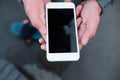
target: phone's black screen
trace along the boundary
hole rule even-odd
[[[74,11],[71,7],[71,9],[48,9],[48,31],[49,51],[51,53],[64,53],[77,52],[77,44],[76,37],[75,24],[74,15]]]

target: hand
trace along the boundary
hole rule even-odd
[[[45,41],[46,36],[46,32],[45,21],[45,4],[48,2],[50,2],[50,0],[23,0],[24,5],[26,13],[28,16],[33,26],[39,30],[42,35]]]
[[[46,50],[46,42],[42,37],[41,39],[39,39],[40,44],[41,42],[41,48],[42,50]],[[71,2],[71,0],[64,0],[64,2]]]
[[[77,19],[78,27],[79,44],[80,48],[82,48],[82,46],[85,46],[91,38],[95,36],[96,32],[97,29],[99,24],[100,18],[101,8],[97,2],[96,0],[85,0],[87,1],[83,1],[79,6],[78,4],[76,11],[78,21]],[[82,20],[81,24],[79,18],[80,20],[80,17]],[[81,7],[82,5],[82,9],[81,11]]]

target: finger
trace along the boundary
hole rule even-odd
[[[78,33],[80,44],[82,39],[84,32],[85,34],[86,26],[86,25],[82,23],[80,26],[80,28],[78,29]]]
[[[83,45],[81,41],[84,33],[86,29],[85,30],[85,25],[83,24],[81,24],[79,29],[78,30],[79,42],[79,48],[82,49]]]
[[[77,25],[79,29],[81,22],[81,18],[80,16],[77,20]]]
[[[81,41],[84,46],[87,45],[88,42],[90,38],[88,36],[84,36]]]
[[[84,28],[88,26],[84,25],[86,26],[80,28],[82,29],[80,33],[81,39],[81,44],[86,45],[88,42],[90,38],[90,34],[91,34],[88,29]],[[83,25],[83,24],[82,23],[82,25]]]
[[[42,38],[40,38],[39,41],[39,43],[44,44],[46,43],[44,39]]]
[[[46,49],[46,44],[42,44],[44,45],[41,45],[41,49],[45,51]]]
[[[81,15],[80,14],[82,10],[82,5],[78,5],[76,9],[76,13],[77,17]]]
[[[71,0],[64,0],[64,2],[71,2]]]

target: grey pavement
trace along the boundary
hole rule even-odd
[[[0,58],[0,80],[21,80],[22,77],[22,80],[28,80],[27,77],[26,77],[18,70],[17,69],[15,66],[15,65],[4,59]]]
[[[120,80],[120,1],[118,0],[114,0],[112,5],[109,5],[104,11],[104,12],[101,17],[101,21],[97,32],[95,37],[89,42],[87,46],[84,47],[81,51],[81,58],[80,60],[76,62],[66,63],[67,62],[61,63],[50,63],[46,61],[45,57],[45,52],[39,49],[39,44],[36,42],[30,45],[26,45],[24,41],[21,39],[12,35],[11,31],[10,30],[10,26],[13,21],[20,21],[27,17],[26,16],[23,7],[15,0],[1,0],[0,3],[0,57],[5,58],[10,61],[14,63],[16,66],[21,67],[22,67],[27,64],[36,64],[40,67],[38,68],[44,68],[44,67],[48,70],[50,70],[54,72],[59,73],[63,72],[61,75],[62,79],[65,80]],[[41,63],[45,64],[43,65],[45,66],[41,66]],[[41,57],[43,57],[44,55],[44,58]]]

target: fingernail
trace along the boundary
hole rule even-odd
[[[82,40],[82,44],[85,45],[88,43],[89,39],[87,38],[83,38]]]

